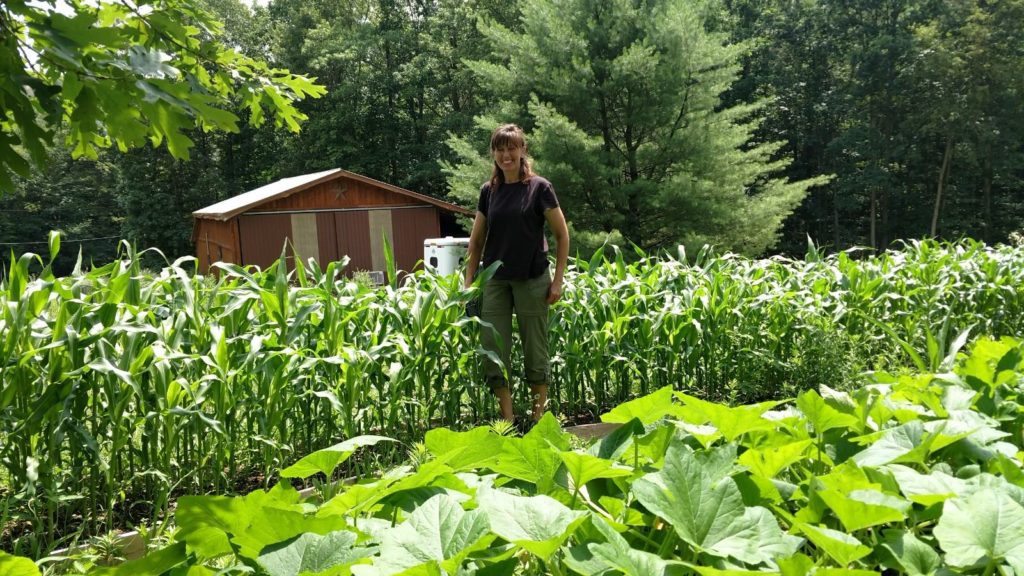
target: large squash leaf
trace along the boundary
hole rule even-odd
[[[926,432],[924,423],[919,420],[914,420],[905,424],[879,432],[859,437],[858,441],[871,443],[866,449],[854,455],[853,459],[861,466],[878,466],[893,463],[923,463],[930,454],[966,436],[966,433],[950,435],[944,433],[942,426],[930,433]]]
[[[754,473],[762,477],[770,479],[775,477],[782,470],[804,458],[805,454],[812,443],[810,440],[802,440],[778,446],[748,449],[739,457],[738,462],[747,467]]]
[[[967,486],[966,481],[935,470],[929,474],[923,474],[911,468],[900,465],[890,465],[885,467],[893,476],[898,483],[901,491],[911,501],[927,506],[947,500],[965,492]]]
[[[781,531],[769,513],[760,508],[745,508],[737,484],[725,474],[729,470],[712,459],[705,465],[678,439],[670,445],[662,471],[648,474],[634,482],[632,488],[637,500],[649,510],[671,523],[680,537],[699,551],[722,557],[732,557],[751,564],[771,562],[774,551],[785,549],[785,543]]]
[[[449,465],[457,471],[467,470],[489,466],[493,463],[500,452],[505,438],[492,432],[490,427],[478,427],[465,432],[452,431],[445,428],[436,428],[427,432],[424,439],[424,445],[436,456],[441,456],[457,450],[459,452],[449,459]]]
[[[673,395],[671,386],[666,386],[646,396],[621,404],[609,412],[601,416],[601,421],[608,423],[627,423],[635,418],[640,420],[643,424],[651,424],[661,419],[671,411],[673,406],[672,401]]]
[[[709,423],[720,431],[729,442],[746,433],[757,430],[769,430],[778,426],[775,422],[762,417],[764,413],[782,403],[781,401],[770,401],[757,404],[732,407],[699,399],[681,392],[675,392],[676,397],[683,401],[685,405],[674,408],[673,413],[692,424],[700,424]]]
[[[813,544],[842,566],[846,566],[871,553],[872,549],[861,542],[851,535],[824,527],[799,522],[795,527],[801,531]]]
[[[329,478],[336,467],[350,457],[359,448],[374,445],[380,442],[394,442],[395,440],[383,436],[365,435],[352,438],[324,449],[318,450],[304,457],[294,464],[281,471],[280,476],[284,478],[305,478],[320,472]]]
[[[526,497],[511,495],[499,490],[482,487],[477,496],[479,507],[486,515],[492,532],[504,539],[521,547],[543,559],[549,558],[559,547],[585,517],[586,512],[572,510],[552,498],[543,495]]]
[[[454,574],[465,559],[470,553],[490,544],[495,538],[490,532],[487,516],[482,510],[464,511],[456,499],[447,495],[438,495],[428,500],[416,509],[405,522],[384,533],[379,558],[372,567],[359,567],[355,572],[360,575],[376,575],[397,574],[427,563],[437,563],[446,573]]]
[[[801,394],[796,401],[797,406],[806,418],[808,423],[812,425],[816,434],[820,436],[830,429],[854,427],[857,423],[857,419],[850,414],[844,413],[828,405],[824,399],[814,390],[810,390]]]
[[[558,454],[561,459],[575,486],[579,487],[594,480],[604,478],[615,478],[629,476],[633,473],[633,469],[619,465],[614,462],[586,454],[574,452],[562,452]]]
[[[869,527],[890,523],[900,523],[906,519],[906,514],[910,507],[910,503],[900,498],[885,494],[877,490],[856,490],[846,493],[831,489],[817,491],[818,495],[836,515],[848,531],[854,531]]]
[[[946,555],[946,562],[952,567],[967,568],[989,560],[1005,561],[1015,567],[1024,566],[1024,508],[1012,498],[1000,490],[983,489],[965,499],[957,498],[948,500],[944,503],[942,516],[933,531]]]
[[[929,545],[923,542],[912,533],[904,530],[887,530],[885,534],[885,538],[883,546],[893,557],[894,568],[898,568],[910,576],[923,576],[933,574],[938,570],[942,563],[939,554]]]
[[[603,543],[589,543],[588,547],[594,558],[602,562],[604,566],[626,576],[663,576],[670,566],[682,566],[679,562],[665,560],[654,553],[633,549],[627,541],[610,526],[599,518],[593,516],[593,524],[605,537],[607,541]]]
[[[539,437],[526,437],[522,438],[508,438],[504,443],[500,454],[496,463],[491,466],[493,470],[508,477],[522,480],[535,484],[537,493],[546,493],[551,491],[555,484],[556,472],[562,463],[558,452],[552,449],[546,440]]]
[[[340,530],[323,535],[305,533],[283,542],[265,548],[258,557],[258,564],[271,576],[297,576],[310,573],[323,574],[330,570],[332,574],[342,574],[347,566],[364,559],[372,553],[374,549],[362,547],[353,547],[357,539],[356,534],[345,530]]]
[[[0,550],[0,574],[7,576],[39,576],[40,572],[37,566],[31,559],[12,555]]]

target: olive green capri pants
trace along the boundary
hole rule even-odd
[[[493,328],[483,326],[481,332],[481,342],[484,349],[496,353],[511,375],[510,359],[513,322],[512,315],[514,310],[518,322],[519,332],[522,341],[526,382],[531,385],[547,384],[549,379],[548,320],[548,292],[551,282],[548,270],[536,278],[525,280],[489,280],[484,284],[480,319],[491,324]],[[492,390],[507,387],[509,383],[498,364],[485,357],[484,365],[486,381]]]

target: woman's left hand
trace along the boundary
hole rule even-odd
[[[553,280],[549,287],[547,299],[547,304],[553,304],[561,299],[562,295],[562,281],[559,279]]]

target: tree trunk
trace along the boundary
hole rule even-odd
[[[990,150],[985,156],[983,180],[983,223],[982,240],[987,243],[991,242],[992,231],[993,227],[992,200],[992,174],[991,155]]]
[[[878,202],[878,211],[880,222],[878,233],[878,243],[880,251],[887,250],[890,243],[889,232],[890,234],[889,217],[889,201],[890,190],[887,188],[881,190]]]
[[[870,224],[870,244],[873,249],[877,251],[878,247],[876,241],[876,210],[877,190],[873,188],[871,192],[869,208]]]
[[[644,237],[641,221],[641,216],[650,216],[640,214],[638,193],[634,190],[629,193],[627,200],[627,211],[632,217],[625,220],[622,232],[626,239],[650,250],[650,246],[645,243],[651,239]],[[638,181],[640,177],[637,159],[637,151],[640,144],[634,140],[633,124],[628,122],[625,128],[624,139],[627,167],[627,184],[632,184]]]
[[[833,184],[832,209],[833,225],[834,243],[835,249],[839,250],[841,248],[840,243],[839,213],[838,208],[838,194]]]
[[[943,196],[950,166],[953,148],[953,138],[948,136],[946,144],[944,155],[938,178],[938,182],[932,218],[931,222],[930,235],[933,238],[937,236],[937,229]]]

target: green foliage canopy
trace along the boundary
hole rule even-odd
[[[231,110],[238,106],[249,111],[249,122],[260,126],[269,110],[276,124],[296,132],[305,116],[294,106],[299,99],[322,96],[324,89],[309,79],[243,55],[217,39],[223,26],[195,0],[139,0],[119,2],[44,1],[31,3],[15,0],[0,5],[0,107],[0,191],[12,189],[12,172],[27,178],[32,165],[41,166],[46,162],[47,147],[55,143],[58,126],[67,125],[67,143],[75,157],[97,158],[97,149],[117,145],[121,152],[149,141],[156,147],[165,142],[173,157],[187,159],[193,142],[184,132],[191,129],[238,131],[238,118]]]
[[[520,5],[523,33],[494,22],[483,27],[493,49],[490,60],[467,63],[499,100],[510,104],[495,107],[505,114],[516,111],[532,133],[531,148],[541,173],[551,179],[566,207],[567,216],[578,229],[603,233],[621,232],[624,238],[646,249],[708,242],[747,254],[757,254],[774,245],[784,218],[798,205],[810,186],[828,181],[825,176],[793,182],[771,176],[789,163],[776,155],[781,143],[754,139],[762,103],[722,107],[722,95],[738,79],[740,57],[748,48],[743,43],[729,44],[725,35],[714,30],[714,18],[722,9],[718,3],[669,0],[639,4],[619,2],[524,0]],[[449,168],[450,182],[460,198],[474,197],[481,177],[477,174],[475,186],[459,167]],[[480,161],[456,137],[450,143],[476,174]],[[498,115],[481,119],[481,129],[495,125]]]

